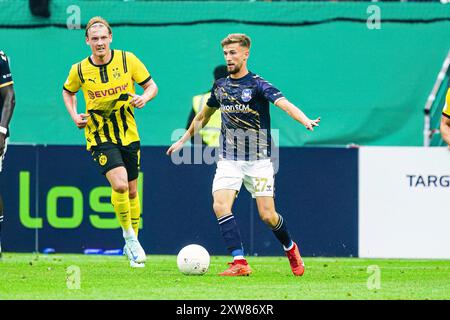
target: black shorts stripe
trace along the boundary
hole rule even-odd
[[[96,118],[96,114],[91,111],[90,113],[92,121],[96,129],[96,132],[94,134],[94,138],[96,142],[97,146],[98,145],[102,143],[100,138],[98,130],[99,126],[99,124]]]
[[[442,112],[442,115],[448,118],[450,118],[450,115],[446,114],[447,113]]]
[[[83,83],[85,82],[82,72],[81,63],[78,63],[77,68],[79,77],[81,82]]]
[[[128,69],[127,71],[127,66],[126,55],[125,51],[122,51],[122,57],[123,63],[124,73],[127,73]]]
[[[100,68],[100,75],[102,83],[107,83],[109,81],[107,71],[107,67],[106,65],[102,65]]]
[[[114,134],[116,138],[117,142],[117,144],[121,145],[122,143],[120,136],[120,131],[116,116],[117,115],[116,110],[111,116],[110,118],[113,126]]]
[[[125,136],[128,129],[128,126],[125,113],[125,109],[123,108],[121,108],[120,111],[120,116],[123,124],[123,128],[124,136]]]

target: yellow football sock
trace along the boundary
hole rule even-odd
[[[141,214],[140,207],[140,203],[139,194],[137,194],[135,198],[131,199],[129,199],[130,204],[131,220],[131,224],[137,238],[139,229],[140,223],[140,218]]]
[[[112,205],[113,203],[114,210],[122,228],[125,232],[129,230],[131,226],[131,222],[130,205],[129,195],[128,191],[124,193],[119,193],[113,190],[112,192],[111,199]]]

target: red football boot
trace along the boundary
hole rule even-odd
[[[252,272],[252,271],[246,260],[236,260],[233,262],[231,262],[227,264],[231,266],[223,272],[218,275],[223,276],[249,276]]]
[[[297,244],[294,241],[294,246],[288,251],[286,251],[286,254],[289,260],[291,268],[292,271],[295,276],[301,276],[303,275],[305,270],[305,266],[300,254]]]

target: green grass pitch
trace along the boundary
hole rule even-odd
[[[248,260],[254,271],[250,277],[220,277],[216,275],[225,269],[230,257],[212,256],[209,270],[204,276],[186,276],[178,272],[175,256],[149,255],[146,267],[142,269],[131,269],[125,257],[115,256],[58,254],[56,255],[4,253],[0,266],[0,299],[107,299],[190,300],[288,300],[323,299],[450,299],[450,260],[402,260],[380,259],[338,258],[305,258],[306,270],[304,277],[294,277],[291,273],[287,259],[283,257],[249,257]],[[80,289],[66,280],[69,266],[74,266],[79,269]],[[73,274],[69,279],[75,279]]]

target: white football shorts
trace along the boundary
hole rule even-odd
[[[246,188],[251,194],[253,198],[261,196],[265,196],[274,197],[274,170],[273,165],[270,159],[263,159],[265,160],[245,161],[223,160],[219,160],[213,182],[212,193],[218,190],[227,189],[235,190],[239,192],[243,181]]]
[[[2,172],[2,164],[5,157],[5,156],[7,149],[8,142],[9,138],[8,137],[5,141],[5,147],[4,152],[2,156],[0,156],[0,172]]]

